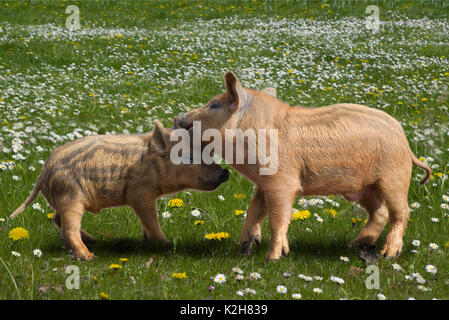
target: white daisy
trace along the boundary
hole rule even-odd
[[[310,282],[314,279],[310,276],[305,276],[304,279],[305,281]]]
[[[246,288],[245,291],[247,293],[252,294],[256,294],[256,290],[250,288]]]
[[[377,295],[378,300],[386,300],[387,299],[386,296],[380,293]]]
[[[420,285],[416,288],[419,288],[417,289],[423,292],[429,291],[429,289],[421,285]]]
[[[346,282],[341,278],[333,276],[331,276],[330,279],[332,281],[339,284],[343,284]]]
[[[419,208],[421,205],[417,202],[415,202],[411,204],[411,207],[414,208]]]
[[[39,249],[34,249],[33,252],[34,255],[38,257],[41,257],[42,255],[42,251]]]
[[[293,295],[292,293],[292,298],[298,300],[302,298],[302,295],[298,293],[294,293]]]
[[[419,276],[417,277],[416,278],[417,283],[422,284],[426,282],[426,281],[423,277]]]
[[[239,274],[243,274],[243,270],[241,268],[237,267],[233,267],[232,270],[234,272]]]
[[[195,209],[191,211],[191,215],[195,217],[197,217],[201,215],[201,212],[197,209]]]
[[[430,243],[429,246],[430,248],[435,250],[439,248],[439,246],[438,245],[434,243]]]
[[[276,288],[276,291],[279,293],[286,294],[288,290],[287,289],[286,287],[282,285],[278,285]]]
[[[170,213],[167,211],[163,212],[162,212],[161,216],[164,218],[168,218],[171,217],[171,213]]]
[[[436,274],[437,272],[437,268],[435,266],[431,265],[427,265],[426,267],[426,271],[429,273]]]
[[[260,273],[256,272],[252,272],[251,274],[250,272],[250,277],[257,280],[258,279],[262,278],[261,277]]]
[[[392,264],[393,269],[398,271],[403,269],[402,268],[399,264],[394,263],[396,264]]]
[[[217,274],[216,276],[215,274],[214,281],[216,283],[217,283],[221,284],[225,282],[226,282],[226,276],[223,274]]]
[[[244,276],[240,274],[236,274],[238,275],[235,275],[235,279],[239,281],[240,281],[244,280]]]

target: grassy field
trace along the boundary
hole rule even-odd
[[[303,299],[449,299],[449,190],[448,185],[449,133],[448,129],[449,71],[449,5],[443,1],[169,1],[2,1],[0,5],[0,299],[293,299],[292,294],[299,293]],[[433,167],[432,181],[423,187],[417,186],[424,172],[415,168],[409,194],[411,213],[402,255],[397,260],[378,260],[380,288],[366,288],[366,266],[347,245],[358,234],[366,218],[364,211],[340,197],[296,199],[294,208],[311,212],[310,218],[292,221],[289,232],[291,254],[276,263],[265,264],[269,238],[268,223],[264,223],[262,244],[248,259],[240,254],[238,243],[244,215],[253,192],[252,184],[234,170],[229,181],[210,193],[184,192],[161,199],[158,203],[162,228],[174,245],[171,249],[144,244],[138,217],[128,208],[108,209],[97,215],[85,214],[82,227],[99,240],[92,250],[98,258],[89,262],[72,261],[63,247],[51,219],[52,209],[41,194],[28,209],[12,221],[7,218],[28,196],[45,160],[54,148],[68,141],[91,134],[137,133],[151,130],[155,119],[160,119],[168,127],[177,113],[202,105],[215,95],[224,92],[223,72],[233,69],[244,86],[257,89],[274,86],[280,99],[293,105],[318,106],[341,102],[359,103],[387,111],[403,124],[413,152]],[[381,23],[377,34],[366,28],[366,6],[378,5]],[[66,28],[66,7],[73,4],[79,7],[81,29],[72,31]],[[79,267],[80,289],[66,288],[66,268],[71,265]],[[29,237],[15,241],[9,237],[11,230],[18,227],[26,229]],[[204,239],[205,234],[227,231],[229,238],[220,241]],[[169,199],[181,198],[184,204],[180,208],[169,207]],[[213,282],[216,274],[225,274],[226,281],[220,284]],[[286,286],[287,294],[276,291],[278,285]],[[377,243],[380,248],[385,240],[385,230]],[[193,208],[202,211],[198,218],[191,214]],[[235,268],[240,268],[244,275],[238,280]],[[332,282],[331,277],[341,278],[345,283]],[[185,277],[173,277],[177,273],[185,273]]]

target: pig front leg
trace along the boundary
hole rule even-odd
[[[166,245],[170,245],[170,241],[166,237],[163,232],[160,226],[158,219],[156,199],[149,199],[140,199],[131,204],[131,208],[132,207],[136,213],[141,223],[144,234],[145,240],[151,243],[155,242],[159,242]]]
[[[297,189],[292,186],[286,185],[277,185],[265,191],[265,199],[268,212],[271,237],[269,251],[266,260],[271,261],[280,259],[280,257],[289,253],[289,245],[287,235],[288,230],[291,219],[292,206],[294,201]]]
[[[242,229],[240,243],[241,252],[246,255],[249,255],[252,247],[254,243],[260,246],[261,242],[261,228],[263,221],[267,214],[266,206],[265,203],[264,194],[261,188],[257,185],[254,195],[249,204],[245,221]]]

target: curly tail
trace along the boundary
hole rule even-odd
[[[423,162],[419,161],[413,153],[411,153],[412,159],[412,163],[426,171],[426,174],[424,178],[420,181],[419,185],[422,185],[426,183],[429,179],[431,175],[431,169],[428,165]]]
[[[41,187],[41,177],[40,175],[31,193],[27,199],[10,215],[9,219],[12,219],[23,211],[24,211],[26,207],[30,205],[36,197],[40,191]]]

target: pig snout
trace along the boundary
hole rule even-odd
[[[222,183],[228,180],[229,179],[229,175],[230,175],[228,170],[222,170],[224,171],[220,174],[219,179],[220,183]]]
[[[174,128],[176,129],[185,127],[183,125],[183,122],[185,118],[185,113],[180,113],[178,116],[173,119],[174,124]]]

